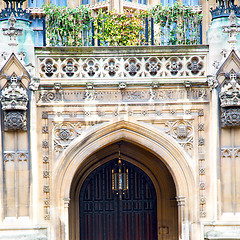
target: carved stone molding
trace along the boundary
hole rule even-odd
[[[31,80],[31,81],[29,85],[29,89],[33,91],[37,91],[39,87],[40,81],[40,79],[35,77],[34,76]]]
[[[17,162],[15,161],[22,162],[28,162],[29,156],[27,151],[4,151],[3,156],[4,163],[11,162]]]

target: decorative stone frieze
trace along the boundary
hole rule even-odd
[[[89,101],[114,102],[144,101],[162,102],[167,101],[174,102],[177,100],[183,100],[185,99],[197,101],[209,101],[209,94],[207,90],[202,88],[176,89],[171,90],[158,88],[156,89],[149,88],[147,89],[132,89],[128,86],[124,89],[125,85],[120,84],[123,91],[119,91],[119,89],[113,89],[109,90],[101,89],[82,89],[78,90],[64,89],[60,91],[52,90],[39,91],[38,99],[38,103],[49,103],[64,102],[66,103],[71,102],[71,103],[75,102],[77,103]],[[201,115],[201,109],[200,112]]]
[[[56,79],[71,78],[82,79],[97,79],[101,78],[108,79],[118,78],[120,79],[137,77],[144,78],[159,78],[186,77],[190,76],[195,77],[200,77],[205,76],[206,57],[202,55],[196,55],[191,57],[187,57],[177,56],[173,57],[169,56],[163,57],[156,56],[147,58],[139,56],[135,57],[120,57],[116,58],[110,57],[88,57],[90,58],[72,56],[68,58],[60,58],[55,56],[43,58],[44,57],[39,57],[36,69],[38,69],[40,79],[47,79],[51,78]]]

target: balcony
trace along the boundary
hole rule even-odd
[[[202,44],[202,27],[201,23],[202,19],[200,6],[190,7],[177,3],[172,6],[166,6],[156,5],[151,11],[147,10],[142,10],[138,12],[129,10],[122,14],[112,12],[108,13],[100,10],[97,15],[93,18],[92,13],[93,6],[82,6],[76,9],[53,7],[46,7],[45,11],[37,9],[30,9],[31,13],[32,28],[35,33],[35,46],[110,46],[165,45],[191,45]]]
[[[195,84],[199,85],[206,83],[206,77],[208,46],[202,45],[193,45],[191,46],[152,46],[118,47],[36,47],[36,56],[37,57],[36,66],[37,74],[40,78],[41,84],[46,85],[57,83],[74,86],[74,84],[78,85],[86,86],[86,84],[110,84],[117,85],[122,82],[126,84],[153,84],[160,85],[165,83],[170,84]]]

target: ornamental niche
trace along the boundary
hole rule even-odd
[[[4,131],[27,131],[27,111],[29,99],[28,96],[28,89],[35,91],[38,87],[39,83],[38,79],[30,75],[29,72],[25,66],[23,61],[14,54],[16,53],[12,53],[6,62],[1,70],[0,81],[1,92],[0,99],[3,112],[3,121]]]
[[[21,81],[21,77],[18,77],[15,72],[11,76],[7,76],[7,82],[3,89],[2,88],[2,93],[0,98],[2,105],[2,109],[4,112],[4,130],[6,131],[10,131],[21,130],[25,131],[27,130],[26,123],[26,112],[27,108],[28,100],[27,90],[22,86]]]

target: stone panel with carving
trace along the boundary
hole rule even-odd
[[[12,131],[21,130],[26,131],[27,129],[26,112],[24,111],[4,111],[4,131]]]
[[[178,141],[178,142],[184,149],[184,150],[188,152],[190,156],[192,155],[193,147],[193,131],[192,122],[190,121],[179,120],[175,121],[167,121],[165,124],[165,132],[171,136]]]
[[[82,130],[82,124],[79,122],[65,122],[61,123],[54,123],[53,133],[54,151],[60,153],[65,149],[67,148],[67,147],[72,141],[73,140],[81,134]]]
[[[233,108],[226,108],[228,109],[222,108],[221,119],[221,123],[222,127],[239,127],[240,125],[240,108],[237,107]]]
[[[38,57],[38,67],[35,69],[39,69],[39,77],[43,79],[47,79],[51,78],[56,79],[65,78],[88,79],[97,79],[102,78],[106,79],[119,78],[132,78],[136,77],[145,78],[157,78],[162,77],[166,78],[179,77],[188,77],[186,76],[200,77],[206,75],[205,67],[206,63],[206,56],[202,55],[188,56],[178,56],[177,53],[175,57],[169,56],[137,57],[102,57],[75,57],[77,56],[63,58],[63,57],[50,56],[46,57]]]

